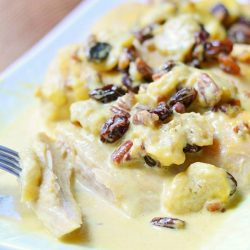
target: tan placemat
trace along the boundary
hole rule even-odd
[[[1,54],[0,59],[0,71],[1,71],[27,50],[41,38],[56,24],[82,0],[0,0],[0,50]]]

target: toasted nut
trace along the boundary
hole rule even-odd
[[[208,201],[210,202],[206,202],[205,206],[208,211],[211,212],[224,212],[225,210],[224,204],[218,201]]]
[[[153,70],[152,69],[145,61],[140,58],[137,58],[136,61],[136,67],[138,71],[146,81],[152,81]]]
[[[250,44],[250,25],[246,23],[240,22],[242,23],[238,22],[231,26],[228,32],[230,39],[235,42],[238,43]]]
[[[232,57],[221,54],[219,57],[218,57],[221,69],[228,73],[236,75],[239,75],[240,73],[240,68],[236,62],[234,61]]]
[[[206,42],[205,45],[205,55],[206,59],[215,58],[217,58],[219,54],[223,53],[224,54],[230,54],[233,48],[233,44],[231,40],[227,39],[223,39],[225,40],[214,40],[210,42]]]
[[[185,113],[186,110],[184,105],[182,103],[178,102],[177,103],[173,105],[172,110],[178,113]]]
[[[185,221],[181,220],[177,218],[165,217],[156,217],[151,220],[151,224],[155,226],[168,228],[173,229],[183,229],[185,226]]]
[[[116,164],[120,164],[123,161],[129,158],[129,151],[133,145],[133,142],[129,140],[127,141],[126,141],[122,144],[121,145],[119,148],[114,151],[111,157],[113,162]]]
[[[159,117],[155,114],[151,113],[147,110],[139,110],[134,114],[132,119],[133,123],[133,124],[137,125],[141,125],[148,126],[154,125],[155,122],[159,120]]]
[[[214,106],[221,100],[222,92],[221,90],[209,75],[205,73],[202,73],[199,78],[198,81],[196,89],[197,89],[198,93],[199,100],[201,105],[204,106],[208,107],[212,107]]]

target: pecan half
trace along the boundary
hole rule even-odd
[[[108,103],[113,101],[117,99],[117,98],[126,94],[126,91],[122,88],[115,85],[110,85],[112,84],[108,85],[107,85],[101,88],[99,88],[92,90],[89,94],[90,97],[102,103]]]
[[[178,102],[177,103],[173,105],[172,110],[178,113],[185,113],[186,109],[184,105],[182,103]]]
[[[177,218],[165,217],[156,217],[151,220],[151,224],[155,226],[168,228],[173,229],[181,229],[185,227],[185,221],[181,220]]]
[[[178,91],[171,97],[169,101],[169,105],[172,107],[177,103],[182,103],[186,108],[190,106],[192,102],[196,99],[197,93],[197,91],[193,88],[183,88]]]
[[[221,53],[226,54],[230,54],[233,48],[233,44],[231,40],[227,39],[223,39],[225,40],[215,40],[208,42],[205,43],[205,57],[206,59],[217,58]]]
[[[160,102],[156,108],[151,110],[150,109],[150,113],[154,113],[154,114],[158,115],[158,116],[161,121],[165,121],[170,117],[172,116],[173,112],[167,103],[163,102]]]
[[[198,152],[203,148],[197,145],[194,145],[188,144],[183,148],[183,152],[186,153],[194,153]]]
[[[197,91],[199,95],[199,99],[201,104],[204,106],[208,107],[212,107],[214,106],[221,100],[222,92],[221,90],[218,86],[208,74],[204,73],[202,73],[199,78],[197,84]]]
[[[129,118],[130,116],[129,112],[128,112],[125,110],[115,106],[111,106],[111,108],[110,109],[113,114],[118,115],[125,116]]]
[[[131,110],[134,105],[136,101],[135,96],[134,94],[130,92],[123,96],[118,98],[116,102],[117,107],[124,110],[128,112]]]
[[[229,56],[222,54],[218,57],[220,68],[224,71],[231,74],[238,75],[240,74],[240,68],[233,58]]]
[[[127,131],[129,127],[129,121],[127,116],[119,115],[115,115],[112,117],[102,126],[100,134],[100,138],[102,142],[107,143],[112,143],[120,139]]]
[[[129,140],[121,144],[119,148],[114,151],[111,156],[112,161],[116,164],[120,164],[123,161],[129,158],[129,152],[133,145],[133,142]]]
[[[231,40],[236,43],[250,44],[250,22],[249,20],[247,21],[239,21],[234,24],[230,27],[228,31],[228,35]]]
[[[150,113],[148,110],[138,110],[133,116],[132,120],[134,125],[141,125],[148,126],[152,125],[157,121],[159,120],[159,117],[155,114]]]
[[[136,63],[136,67],[138,71],[146,81],[151,82],[152,80],[153,70],[145,61],[140,58],[137,58],[135,62]]]

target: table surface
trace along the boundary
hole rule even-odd
[[[0,62],[0,72],[3,70],[14,61],[39,40],[52,28],[82,0],[41,0],[43,1],[35,0],[0,0],[0,49],[1,53]]]

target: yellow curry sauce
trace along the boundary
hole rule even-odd
[[[245,209],[249,187],[249,140],[250,136],[249,111],[249,63],[250,57],[249,36],[249,20],[241,15],[249,15],[248,6],[241,6],[232,1],[219,5],[211,2],[209,7],[205,1],[197,4],[161,2],[150,5],[128,4],[114,10],[97,24],[88,40],[82,44],[71,45],[61,50],[49,69],[45,81],[36,94],[42,103],[35,113],[41,120],[41,128],[28,129],[23,118],[23,128],[39,133],[22,155],[21,199],[36,215],[52,235],[68,243],[76,234],[79,241],[72,243],[110,249],[161,249],[166,246],[173,249],[198,249],[205,245],[218,246],[216,235],[238,211]],[[18,142],[11,142],[6,136],[6,145],[18,148]],[[39,226],[40,234],[45,234],[43,227]],[[7,182],[2,182],[2,186],[8,186]]]

